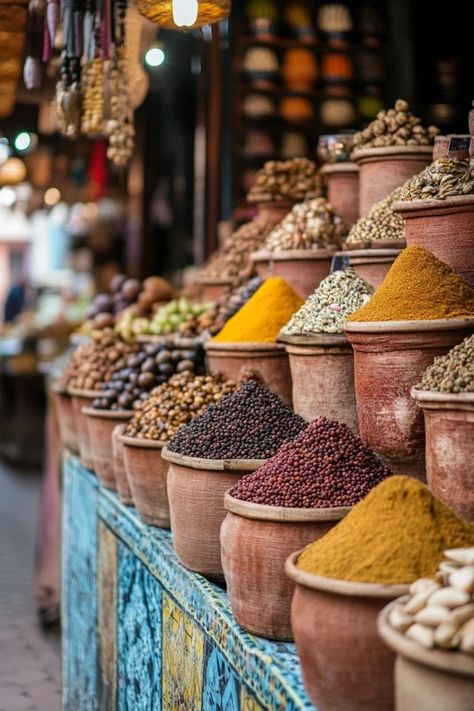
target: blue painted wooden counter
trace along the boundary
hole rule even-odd
[[[245,633],[233,620],[227,596],[221,588],[186,570],[177,562],[169,532],[142,524],[133,509],[124,506],[114,494],[103,489],[93,474],[84,469],[77,458],[66,453],[64,460],[63,556],[63,591],[62,595],[64,708],[68,711],[96,711],[116,708],[120,711],[278,711],[314,710],[303,690],[299,663],[293,644],[271,642]]]

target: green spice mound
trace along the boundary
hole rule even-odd
[[[418,578],[434,576],[446,549],[474,546],[474,525],[462,519],[434,497],[426,486],[415,479],[405,476],[391,476],[375,487],[364,500],[357,504],[347,516],[322,538],[306,547],[297,562],[298,568],[316,575],[348,581],[387,584],[410,584]]]
[[[430,391],[449,393],[474,393],[474,334],[450,350],[446,355],[435,358],[433,364],[425,370],[421,382],[416,385],[416,389]]]

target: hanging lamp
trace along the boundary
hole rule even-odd
[[[231,0],[137,0],[136,5],[141,14],[153,22],[165,28],[185,30],[198,28],[208,24],[213,24],[225,19],[229,16],[231,7]]]

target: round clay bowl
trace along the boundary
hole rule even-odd
[[[163,443],[154,441],[134,438],[122,435],[121,439],[127,476],[134,504],[140,518],[145,524],[163,528],[170,528],[170,513],[167,490],[168,463],[162,458]]]
[[[335,250],[310,250],[297,249],[277,252],[271,252],[263,250],[253,254],[251,258],[259,264],[267,260],[267,275],[282,277],[302,298],[306,299],[318,287],[320,283],[330,272],[332,259],[335,254]],[[262,274],[264,273],[264,268],[260,267]]]
[[[173,539],[176,554],[183,566],[214,581],[223,582],[224,578],[221,560],[220,529],[226,514],[224,506],[224,494],[245,474],[258,468],[264,464],[266,460],[211,460],[188,457],[171,452],[165,448],[162,453],[163,458],[170,463],[167,481]]]
[[[463,517],[474,523],[474,393],[466,393],[454,394],[424,391],[412,389],[412,397],[423,410],[426,442],[425,446],[427,483],[434,495]]]
[[[328,199],[335,211],[344,221],[349,228],[359,219],[359,169],[358,165],[349,161],[322,165],[321,172],[326,178]]]
[[[291,375],[293,407],[295,412],[309,422],[321,416],[344,422],[354,433],[358,434],[358,424],[354,385],[354,356],[352,347],[344,334],[310,334],[299,336],[281,336],[278,340],[284,343],[289,357]]]
[[[295,201],[285,201],[278,201],[259,203],[257,207],[258,217],[266,221],[270,225],[276,225],[282,221],[291,210],[296,203]]]
[[[291,392],[291,377],[288,356],[283,345],[272,343],[223,343],[208,341],[204,346],[206,351],[208,368],[209,372],[218,372],[232,380],[238,381],[242,374],[254,373],[259,375],[270,390],[276,393],[290,407],[292,403]]]
[[[261,505],[239,500],[226,493],[224,505],[228,512],[221,526],[221,552],[222,564],[233,614],[238,624],[248,632],[271,639],[292,640],[290,612],[294,584],[284,573],[284,564],[290,553],[324,536],[351,508],[319,509],[307,509],[289,508]]]
[[[203,301],[216,301],[232,287],[233,283],[231,279],[223,279],[199,278],[198,283],[202,288]]]
[[[359,166],[359,213],[360,217],[366,216],[374,204],[384,198],[396,188],[402,185],[405,181],[425,168],[432,160],[432,146],[392,146],[390,147],[370,148],[355,150],[351,155],[352,160]]]
[[[288,558],[285,565],[286,573],[296,585],[291,608],[291,618],[293,633],[302,667],[305,689],[315,706],[326,711],[393,711],[393,668],[395,656],[377,636],[377,616],[386,603],[407,592],[409,586],[355,583],[313,575],[296,567],[299,551]]]
[[[461,275],[474,288],[474,195],[448,197],[444,200],[417,200],[410,202],[398,202],[393,205],[393,209],[400,212],[404,220],[406,241],[408,246],[419,246],[426,249]]]
[[[57,385],[53,385],[52,390],[53,397],[57,413],[57,419],[62,446],[77,454],[79,450],[78,443],[78,438],[75,423],[72,398],[68,393],[66,389],[62,388]]]
[[[393,473],[404,473],[425,481],[424,442],[424,429],[423,414],[411,396],[411,388],[419,382],[425,369],[432,364],[435,357],[446,354],[450,349],[474,331],[474,319],[444,319],[436,320],[369,322],[345,322],[345,331],[354,351],[354,367],[355,389],[360,436],[371,447],[386,460]]]
[[[80,460],[85,467],[90,470],[94,470],[94,465],[86,416],[82,413],[83,407],[89,407],[91,403],[100,393],[100,391],[88,390],[69,388],[68,393],[72,398],[72,402],[74,418],[74,424],[77,435],[79,454]]]
[[[121,440],[126,428],[126,424],[119,424],[114,427],[112,434],[112,450],[113,468],[116,486],[121,501],[126,505],[134,505],[132,494],[128,480],[125,464],[124,446]]]
[[[372,249],[352,250],[338,253],[338,255],[345,257],[349,260],[349,265],[356,273],[360,277],[366,281],[376,289],[381,284],[395,260],[401,252],[402,248],[398,249]]]
[[[114,473],[112,443],[112,434],[116,425],[126,423],[133,415],[132,411],[117,411],[97,409],[90,407],[84,407],[82,413],[86,418],[93,464],[95,472],[104,487],[112,490],[117,491],[117,487]]]
[[[457,651],[445,651],[438,649],[426,649],[392,628],[388,622],[388,618],[391,607],[398,601],[394,601],[383,609],[378,618],[378,633],[387,645],[397,656],[395,667],[395,711],[444,711],[451,709],[458,711],[472,711],[474,695],[474,657]]]

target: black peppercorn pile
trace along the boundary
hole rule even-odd
[[[373,487],[392,473],[381,463],[371,449],[343,423],[322,417],[314,421],[295,439],[283,445],[272,459],[258,470],[243,477],[230,492],[233,497],[250,502],[275,506],[301,508],[323,508],[350,507],[365,497]]]
[[[282,444],[296,437],[307,425],[303,419],[294,413],[273,393],[264,386],[252,379],[241,385],[236,391],[223,397],[217,405],[209,407],[204,413],[179,429],[168,446],[171,451],[192,457],[212,459],[265,459],[273,456]]]

